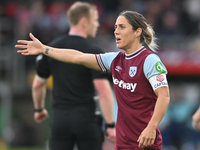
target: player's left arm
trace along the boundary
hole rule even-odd
[[[156,103],[154,108],[154,112],[147,126],[142,132],[138,139],[140,149],[141,148],[147,147],[153,145],[156,137],[156,129],[158,125],[164,116],[167,110],[169,104],[170,98],[169,94],[169,90],[166,76],[167,72],[166,68],[165,67],[160,60],[156,55],[150,55],[146,60],[144,66],[144,71],[147,78],[148,78],[151,85],[157,97]]]
[[[167,110],[169,103],[170,100],[168,83],[166,73],[167,75],[167,70],[163,63],[162,63],[160,59],[157,55],[153,54],[154,55],[150,55],[147,59],[148,63],[152,65],[149,66],[149,68],[151,68],[148,74],[149,76],[148,78],[153,90],[155,93],[157,97],[153,115],[147,126],[148,127],[155,129],[157,129],[156,128],[164,116]]]
[[[164,116],[167,110],[170,100],[169,89],[166,74],[162,73],[164,74],[160,74],[152,76],[149,80],[150,83],[157,97],[156,103],[155,105],[154,112],[150,121],[149,122],[147,127],[152,127],[156,129],[156,128]]]
[[[154,110],[153,116],[152,117],[149,123],[148,124],[149,127],[153,127],[156,128],[164,116],[166,112],[170,101],[169,90],[168,86],[165,86],[158,88],[155,90],[155,94],[158,96]]]
[[[167,110],[169,103],[170,99],[169,94],[169,90],[168,86],[162,86],[164,87],[160,87],[155,90],[155,94],[158,96],[157,101],[155,106],[153,115],[147,126],[143,131],[140,136],[138,140],[139,144],[139,147],[142,148],[147,147],[153,145],[156,137],[156,129],[158,125],[164,116]]]

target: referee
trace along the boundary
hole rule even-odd
[[[37,123],[40,123],[48,117],[48,112],[45,108],[46,83],[51,74],[53,77],[53,97],[51,121],[51,128],[49,146],[50,150],[72,150],[76,144],[79,150],[102,150],[103,134],[102,129],[98,122],[97,117],[95,114],[95,103],[94,98],[96,90],[97,91],[101,108],[106,124],[106,133],[108,140],[115,142],[115,128],[113,110],[113,93],[106,75],[80,65],[69,64],[58,61],[41,54],[36,57],[36,72],[32,87],[32,95],[35,109],[34,118]],[[69,34],[55,40],[49,44],[49,46],[63,48],[76,49],[84,53],[102,53],[101,49],[92,43],[88,41],[88,37],[95,38],[97,30],[99,26],[97,10],[95,6],[86,2],[75,2],[68,10],[67,14],[70,24],[70,29]]]

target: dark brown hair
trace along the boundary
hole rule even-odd
[[[156,52],[156,50],[158,47],[158,46],[155,41],[156,40],[154,31],[153,31],[152,27],[148,24],[147,23],[146,18],[145,20],[144,16],[137,12],[133,11],[124,11],[122,12],[121,12],[119,16],[123,16],[127,19],[128,23],[132,26],[133,30],[138,30],[136,29],[141,28],[142,30],[142,32],[140,38],[140,43],[141,43],[145,42],[149,47],[152,51]]]

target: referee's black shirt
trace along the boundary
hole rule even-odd
[[[95,95],[95,91],[93,83],[93,79],[102,78],[107,78],[107,75],[103,74],[102,75],[100,71],[96,71],[88,68],[81,65],[70,64],[61,62],[41,54],[37,57],[36,66],[36,70],[38,75],[43,78],[48,78],[51,74],[53,77],[53,108],[68,107],[75,105],[90,104],[94,104],[93,96]],[[102,51],[99,47],[92,43],[88,40],[82,37],[73,35],[66,35],[50,43],[49,46],[59,48],[64,48],[75,49],[85,53],[91,53],[95,54],[102,53]]]

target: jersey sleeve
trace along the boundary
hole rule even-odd
[[[161,61],[159,57],[155,54],[150,54],[145,60],[143,68],[144,73],[147,79],[148,79],[155,75],[162,74],[167,74],[167,70],[163,63]]]
[[[47,62],[47,58],[43,55],[41,54],[37,56],[36,59],[36,72],[39,77],[44,78],[48,78],[49,77],[51,73]]]
[[[119,53],[120,52],[108,52],[110,53],[98,54],[94,55],[96,56],[97,62],[102,72],[109,72],[111,71],[110,67],[113,60]]]
[[[109,78],[109,74],[105,73],[100,73],[102,72],[92,69],[91,68],[92,78],[93,79],[108,79],[109,80],[110,76]],[[98,46],[95,44],[93,44],[92,47],[92,52],[91,49],[89,53],[95,54],[99,54],[103,53],[102,49]]]

